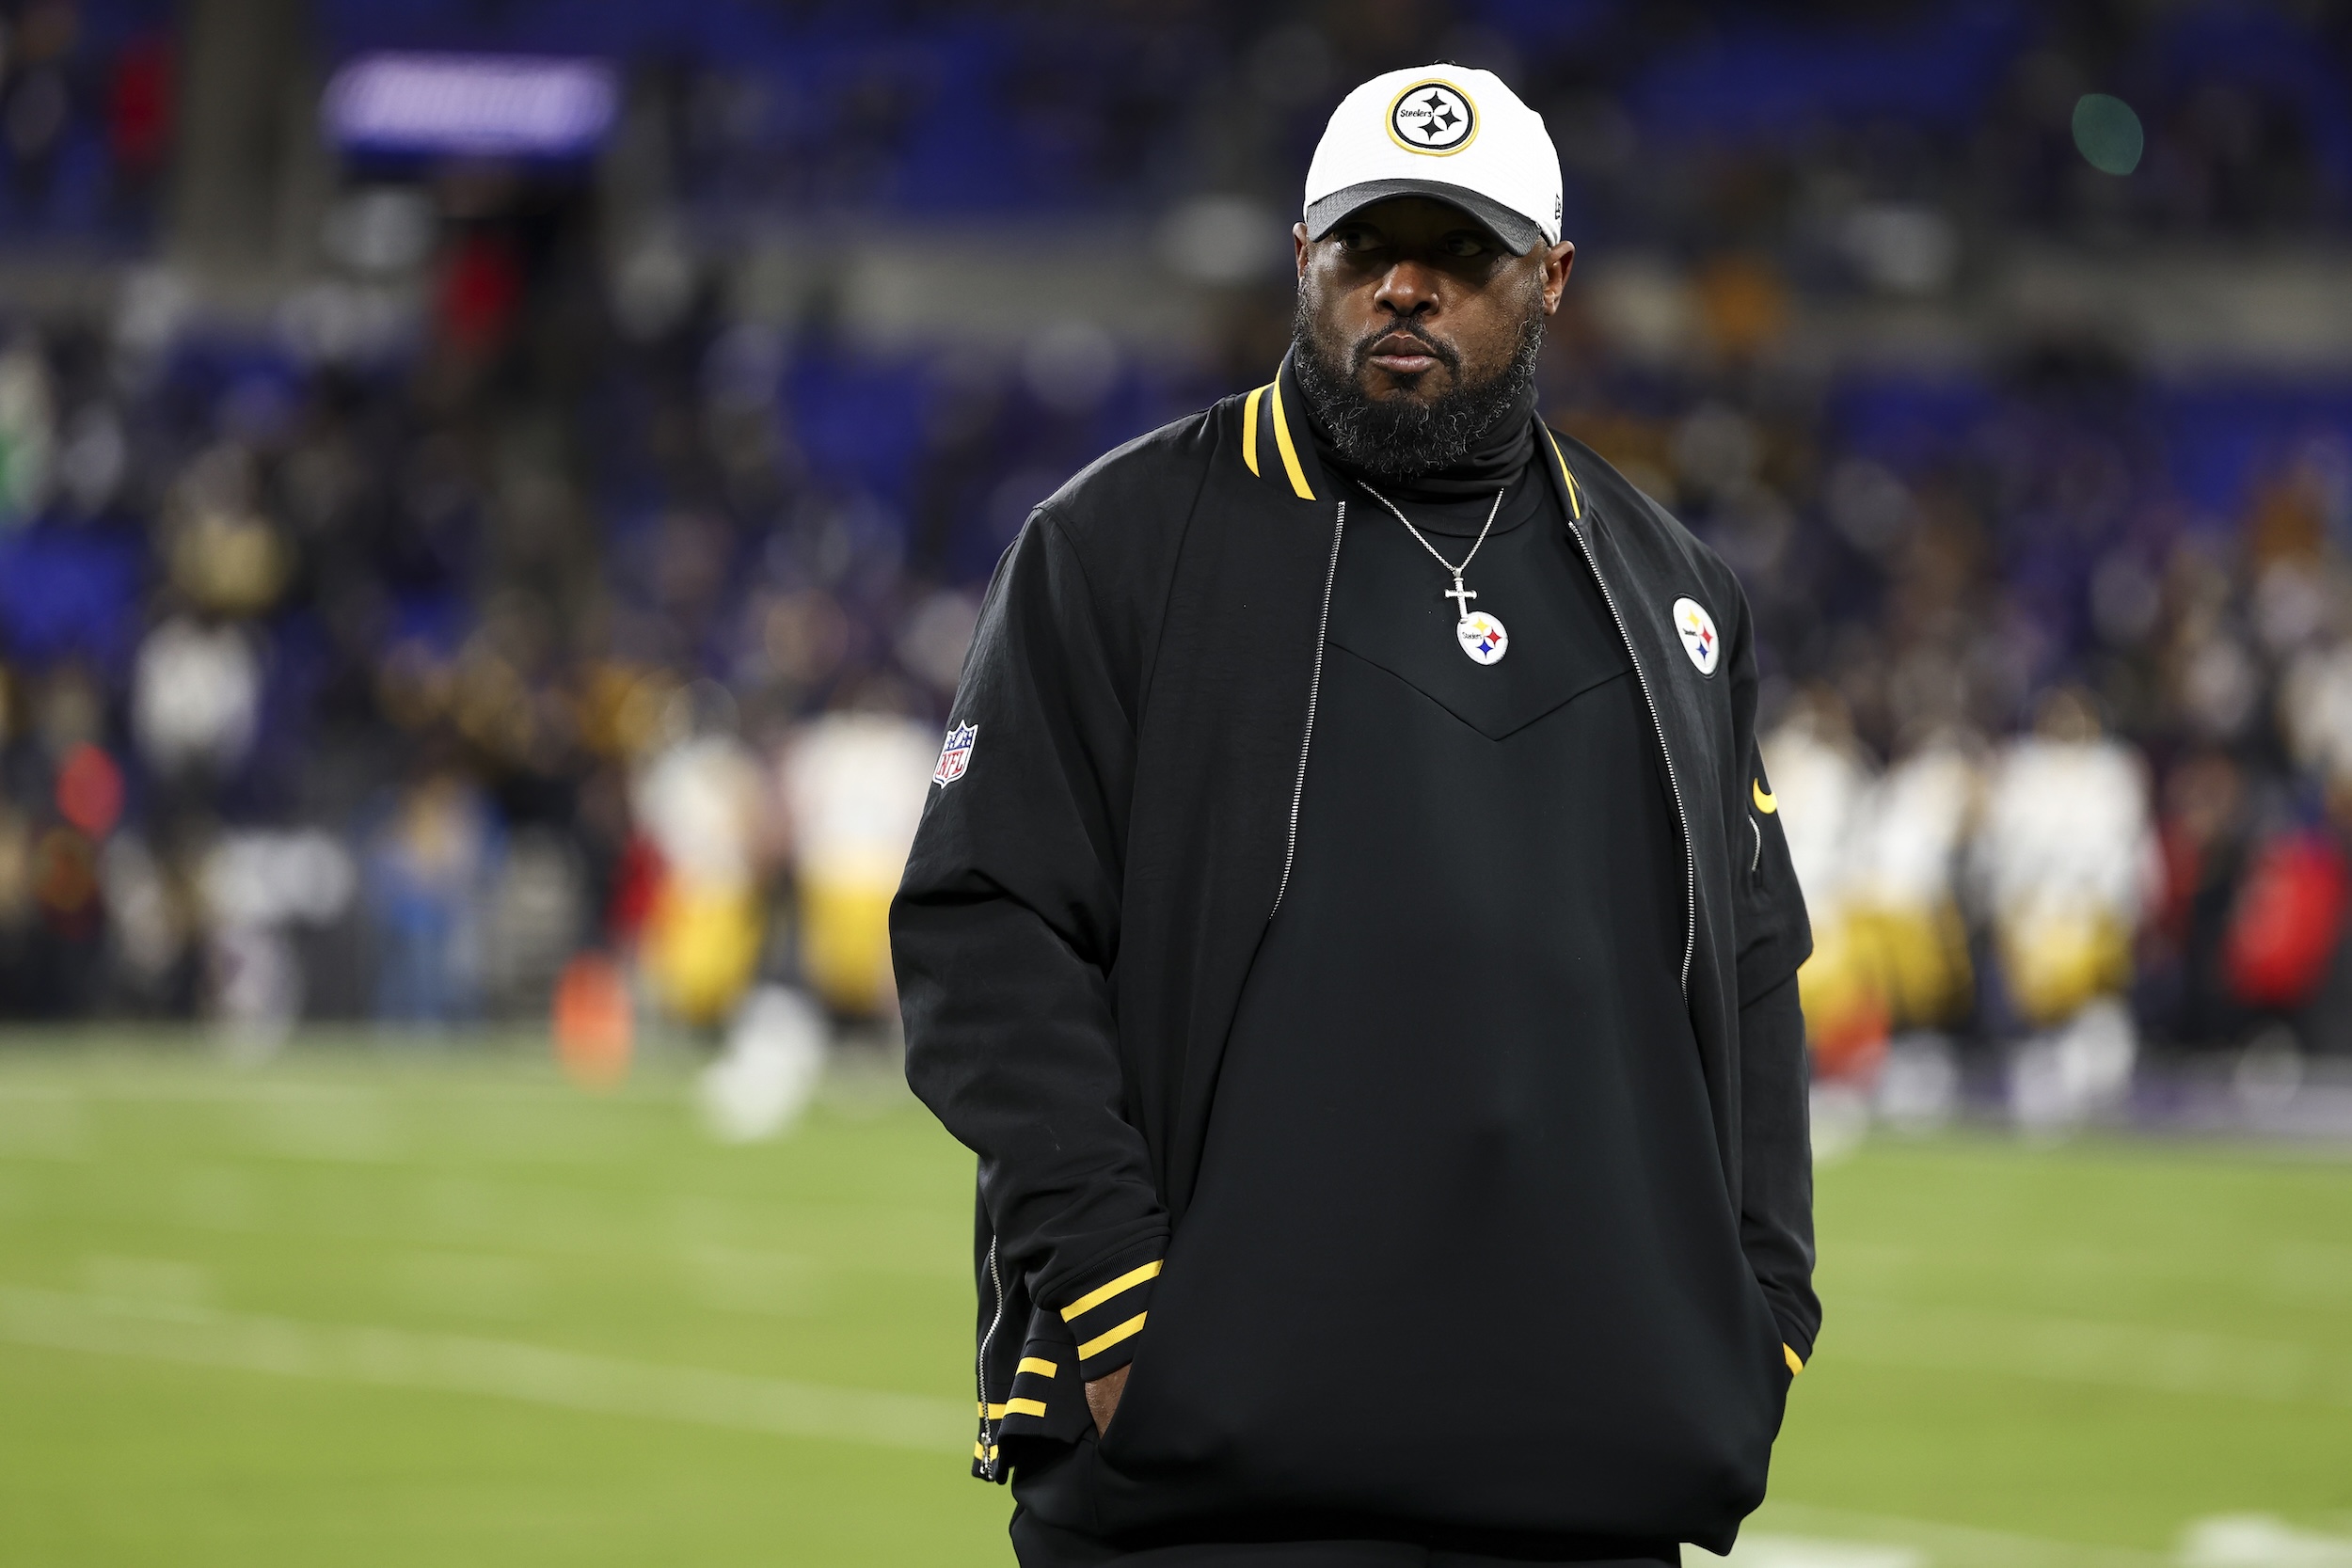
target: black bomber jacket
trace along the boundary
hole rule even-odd
[[[1330,592],[1348,510],[1283,396],[1298,395],[1287,363],[1274,382],[1135,440],[1101,458],[1037,509],[995,570],[953,709],[948,740],[890,919],[913,1088],[979,1160],[976,1251],[979,1293],[975,1475],[1001,1481],[1027,1439],[1070,1442],[1091,1428],[1082,1384],[1124,1365],[1147,1327],[1152,1282],[1196,1184],[1218,1066],[1248,970],[1287,881],[1312,731]],[[1806,1063],[1794,1037],[1742,1051],[1740,1007],[1791,974],[1810,950],[1809,929],[1755,736],[1757,659],[1745,595],[1721,559],[1589,449],[1539,425],[1537,448],[1632,657],[1664,756],[1681,827],[1688,926],[1683,981],[1740,1240],[1796,1368],[1810,1354],[1821,1314],[1814,1291]],[[1721,641],[1703,670],[1676,619],[1685,599],[1701,606]]]

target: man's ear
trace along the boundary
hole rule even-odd
[[[1307,269],[1311,242],[1306,225],[1301,222],[1294,225],[1292,231],[1294,242],[1295,269],[1297,277],[1303,279]]]
[[[1573,243],[1565,240],[1546,249],[1543,259],[1542,307],[1547,316],[1556,312],[1575,259],[1576,248]]]

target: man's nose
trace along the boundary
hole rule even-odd
[[[1386,309],[1396,315],[1408,317],[1435,311],[1438,306],[1436,277],[1432,270],[1416,261],[1398,261],[1385,273],[1375,297],[1375,308]]]

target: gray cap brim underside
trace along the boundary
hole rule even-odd
[[[1522,255],[1548,238],[1543,230],[1530,218],[1475,191],[1444,182],[1411,179],[1392,179],[1357,183],[1322,198],[1306,208],[1305,220],[1311,240],[1320,240],[1343,220],[1368,206],[1398,197],[1421,197],[1450,204],[1469,214],[1504,243],[1514,253]]]

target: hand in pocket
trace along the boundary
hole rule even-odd
[[[1115,1415],[1128,1380],[1131,1365],[1118,1368],[1104,1377],[1085,1384],[1085,1392],[1098,1434],[1106,1433]]]

